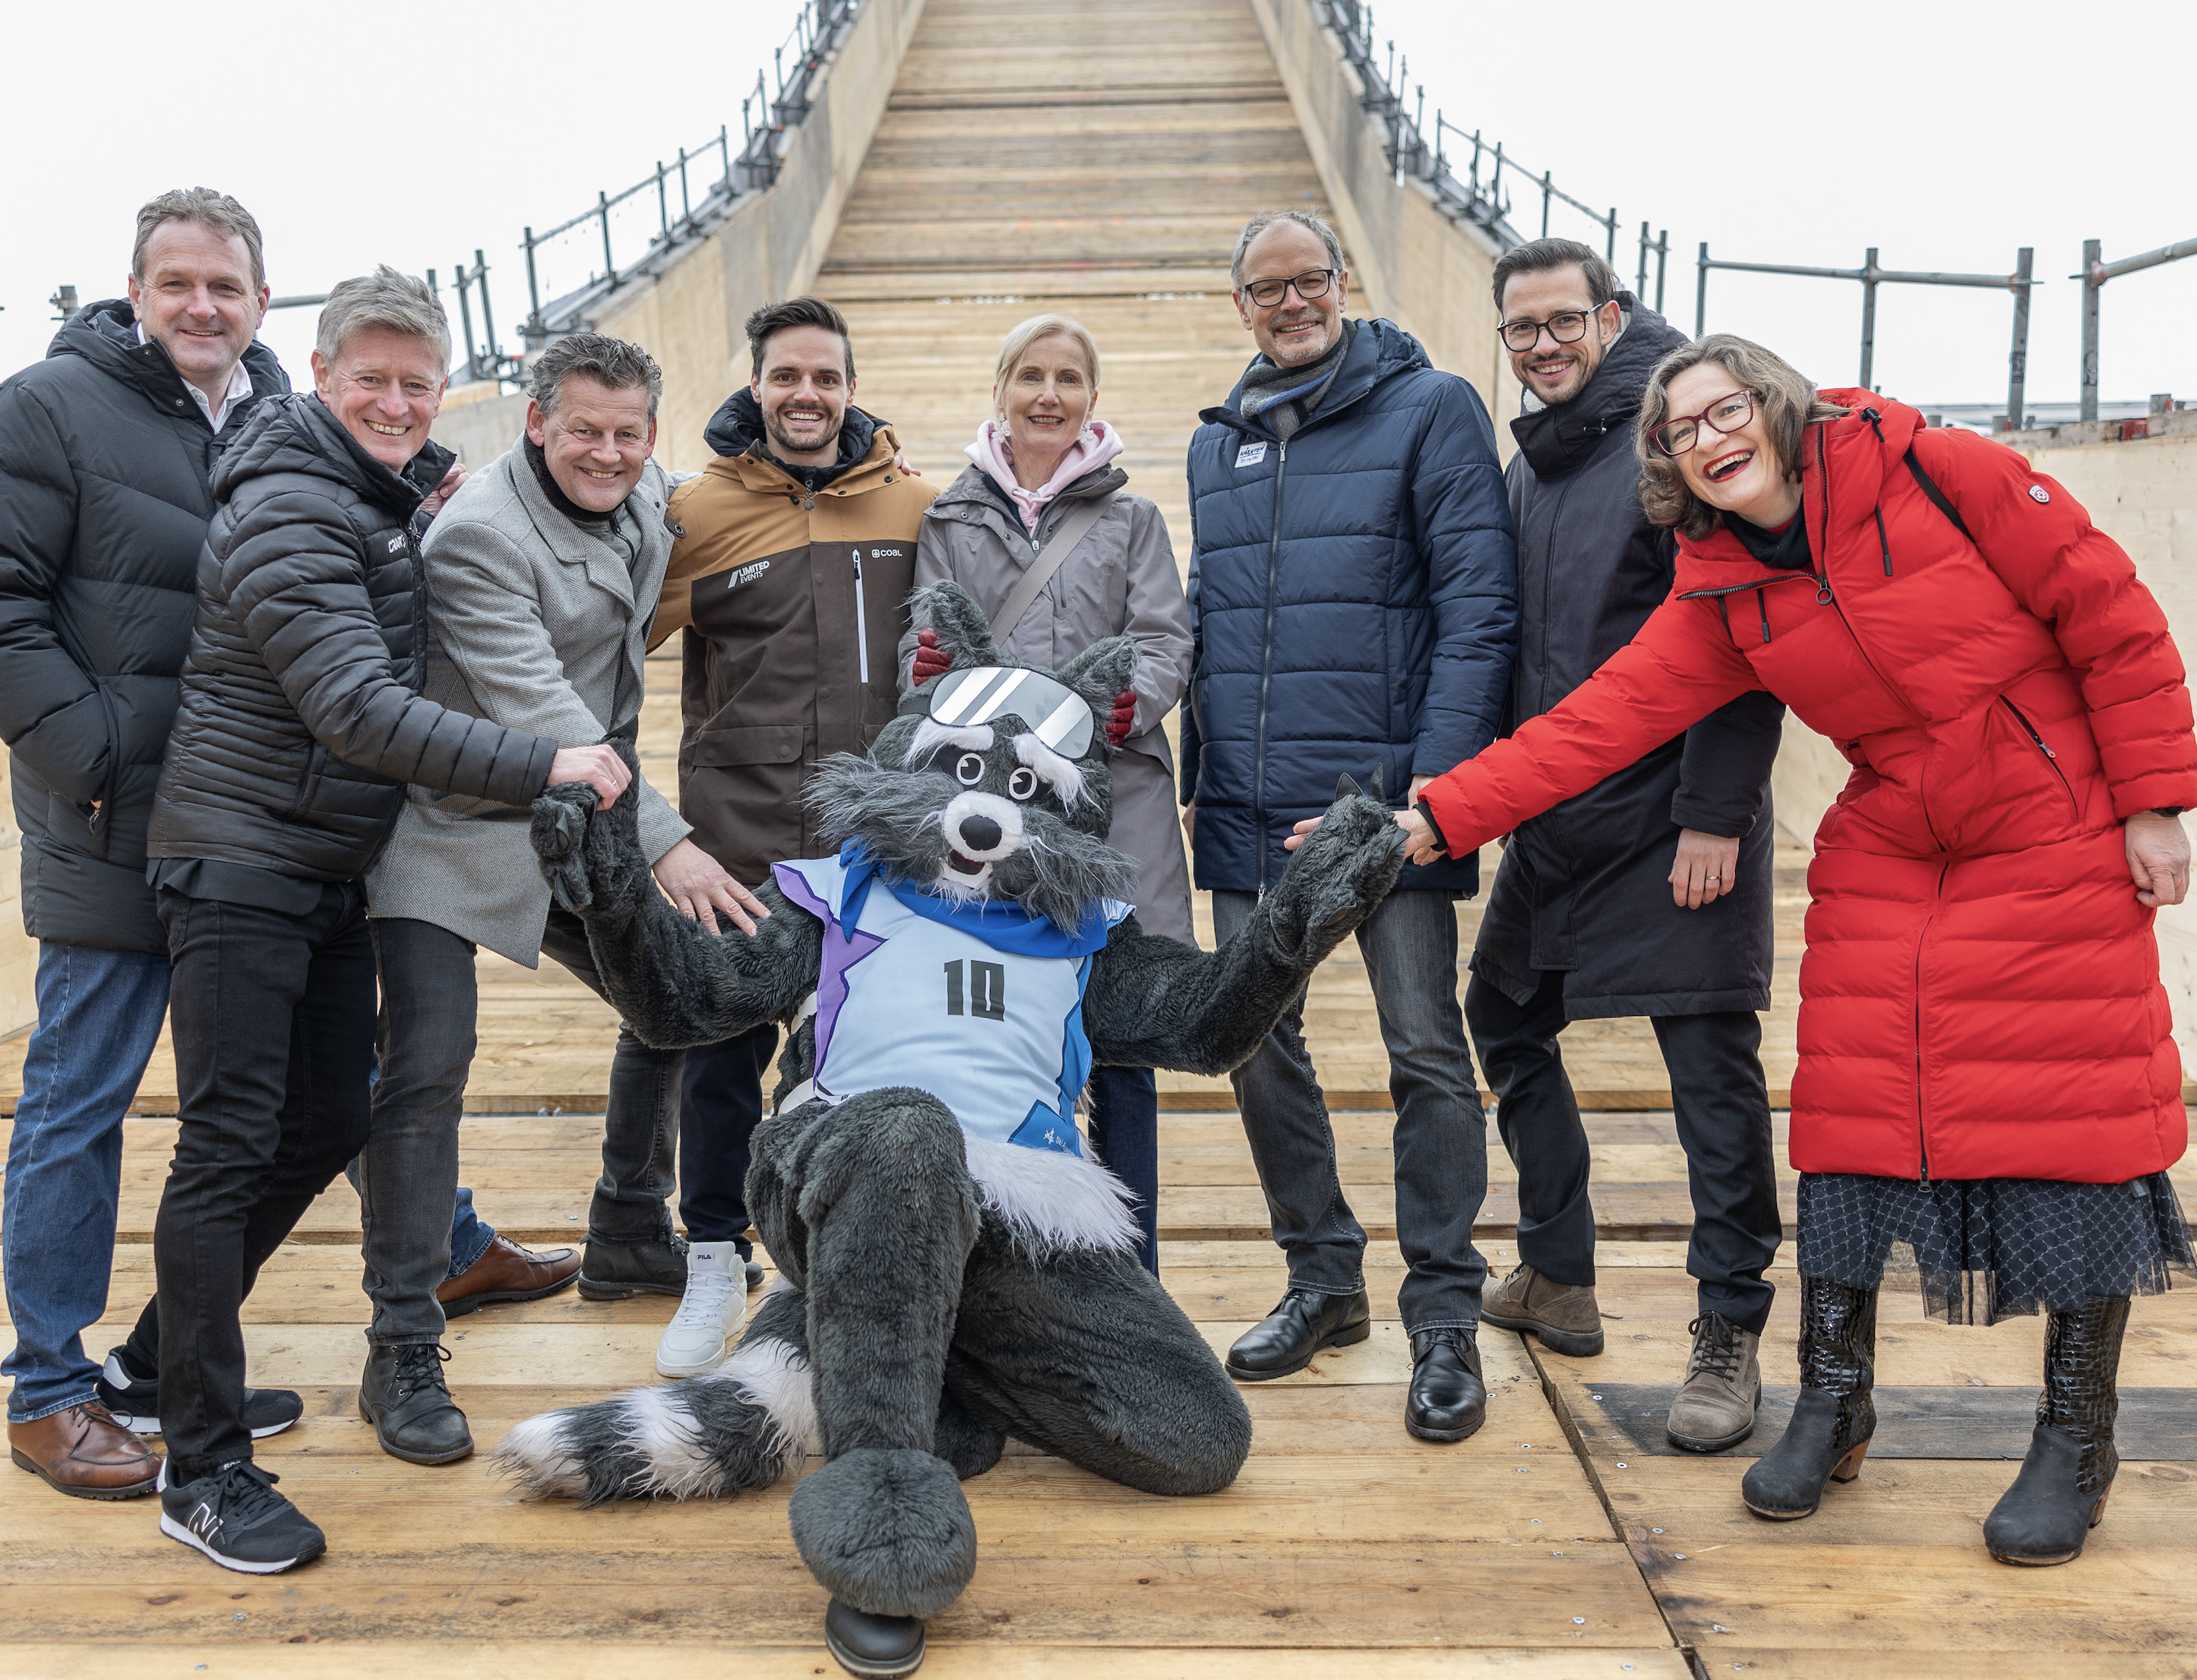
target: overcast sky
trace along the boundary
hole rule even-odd
[[[1696,244],[1731,258],[1848,267],[1874,242],[1886,267],[2005,273],[2022,243],[2038,252],[2029,387],[2032,401],[2077,395],[2081,240],[2101,238],[2109,260],[2197,235],[2197,169],[2186,134],[2197,11],[2177,0],[2007,1],[1850,0],[1835,7],[1488,6],[1464,0],[1384,0],[1374,15],[1437,107],[1589,203],[1615,205],[1625,226],[1618,266],[1630,280],[1639,220],[1671,230],[1667,312],[1690,331]],[[25,6],[7,26],[15,76],[0,107],[0,154],[17,159],[9,234],[0,251],[0,374],[41,356],[54,329],[45,298],[67,281],[87,301],[121,291],[135,206],[175,184],[212,184],[238,195],[263,223],[275,292],[315,293],[375,259],[443,275],[480,246],[495,271],[498,334],[511,349],[526,297],[518,233],[558,221],[739,122],[739,94],[791,21],[792,0],[659,0],[629,12],[538,0],[524,7],[457,0],[403,14],[403,41],[375,42],[368,13],[322,7],[209,14],[180,32],[172,9],[119,0],[91,14]],[[2003,401],[2012,310],[2008,293],[1899,287],[1881,292],[1875,377],[1887,392],[1923,403]],[[2103,293],[2103,394],[2111,400],[2165,391],[2197,399],[2197,258],[2111,282]],[[1861,287],[1843,282],[1713,274],[1707,324],[1759,338],[1825,384],[1856,378]],[[264,334],[302,379],[312,310],[273,315]],[[1513,223],[1539,232],[1538,196],[1519,193]],[[586,256],[567,250],[563,273],[578,279]]]

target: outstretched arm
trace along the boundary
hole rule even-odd
[[[1083,1013],[1095,1063],[1156,1067],[1203,1075],[1224,1074],[1248,1059],[1275,1025],[1318,965],[1377,907],[1393,885],[1402,863],[1402,838],[1385,806],[1352,790],[1338,801],[1242,930],[1216,953],[1207,954],[1174,940],[1145,936],[1133,917],[1118,926],[1094,964]]]
[[[791,1019],[818,981],[822,925],[767,883],[756,895],[766,912],[753,934],[707,932],[674,908],[658,889],[637,832],[637,766],[635,779],[608,811],[593,811],[596,793],[587,784],[561,784],[548,789],[535,802],[531,838],[556,901],[580,916],[587,929],[590,950],[610,999],[642,1040],[656,1049],[675,1049],[713,1043],[771,1021]],[[620,740],[617,750],[631,763],[630,750]]]

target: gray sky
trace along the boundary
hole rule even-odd
[[[1706,9],[1574,2],[1533,9],[1441,0],[1386,0],[1376,8],[1377,38],[1394,40],[1435,106],[1590,203],[1616,205],[1630,238],[1644,216],[1672,235],[1668,313],[1691,329],[1696,245],[1735,258],[1854,267],[1872,241],[1887,267],[2009,271],[2018,244],[2038,250],[2029,390],[2032,401],[2077,395],[2080,241],[2101,237],[2109,259],[2197,235],[2197,172],[2185,135],[2196,13],[2173,0],[1952,4],[1936,0]],[[203,17],[179,48],[173,10],[121,0],[91,14],[27,6],[9,25],[11,63],[51,72],[16,78],[0,111],[0,146],[18,162],[11,235],[0,249],[0,374],[42,356],[53,329],[45,298],[64,281],[89,300],[121,291],[135,206],[171,185],[212,184],[238,195],[263,223],[275,293],[316,292],[377,259],[443,275],[482,246],[494,271],[499,334],[510,349],[526,298],[518,233],[561,220],[732,124],[737,142],[739,93],[791,20],[792,0],[653,0],[606,58],[577,45],[600,35],[603,9],[548,0],[523,7],[452,0],[434,8],[432,49],[374,43],[357,12],[304,7]],[[2003,399],[2011,309],[2007,293],[1887,287],[1880,295],[1876,379],[1888,392],[1924,403]],[[2112,282],[2104,292],[2103,390],[2107,398],[2197,395],[2196,259]],[[1714,274],[1707,324],[1759,338],[1826,384],[1856,377],[1861,291],[1856,284]],[[264,335],[302,380],[312,310],[272,316]],[[221,70],[202,39],[226,25],[237,32]],[[1513,222],[1537,233],[1538,200],[1519,194]],[[568,280],[588,265],[583,246],[556,259]],[[588,85],[564,104],[554,91],[565,77]]]

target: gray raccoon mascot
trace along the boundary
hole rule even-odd
[[[780,1277],[727,1362],[708,1375],[529,1419],[510,1432],[496,1457],[528,1492],[600,1503],[624,1497],[720,1495],[767,1486],[821,1453],[790,1500],[793,1542],[832,1599],[825,1631],[833,1656],[855,1675],[903,1676],[922,1662],[923,1625],[963,1591],[977,1559],[972,1516],[958,1482],[991,1469],[1010,1435],[1122,1484],[1156,1495],[1209,1493],[1232,1483],[1249,1449],[1250,1418],[1209,1347],[1135,1257],[1136,1231],[1117,1180],[1081,1150],[1072,1110],[1093,1061],[1220,1075],[1250,1057],[1319,963],[1377,906],[1399,872],[1403,839],[1382,803],[1347,789],[1243,931],[1214,954],[1143,933],[1122,898],[1135,878],[1132,861],[1105,844],[1112,805],[1103,723],[1135,659],[1127,638],[1099,642],[1056,674],[1005,664],[973,599],[948,582],[919,596],[953,667],[907,698],[867,755],[828,760],[809,788],[837,857],[777,865],[756,934],[711,936],[677,913],[654,888],[636,833],[634,790],[599,814],[589,788],[554,787],[536,802],[533,840],[559,899],[582,916],[609,994],[640,1036],[662,1048],[709,1044],[770,1020],[792,1023],[775,1109],[754,1134],[746,1199]]]

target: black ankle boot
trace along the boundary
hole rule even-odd
[[[2032,1440],[2020,1474],[1985,1521],[1984,1532],[1989,1555],[2003,1563],[2029,1566],[2055,1566],[2079,1557],[2090,1531],[2101,1520],[2119,1461],[2113,1436],[2118,1407],[2116,1374],[2130,1301],[2125,1295],[2092,1301],[2078,1312],[2052,1312],[2048,1319],[2044,1360],[2045,1386]]]
[[[1742,1499],[1755,1515],[1786,1521],[1812,1515],[1820,1503],[1827,1480],[1852,1481],[1858,1473],[1875,1424],[1872,1393],[1876,1293],[1803,1277],[1800,1358],[1803,1387],[1784,1435],[1742,1479]]]
[[[378,1445],[393,1457],[425,1466],[448,1463],[471,1455],[474,1446],[464,1413],[453,1402],[441,1369],[450,1355],[438,1343],[373,1347],[362,1374],[358,1399],[360,1415],[374,1427]]]

